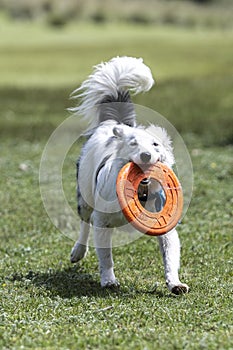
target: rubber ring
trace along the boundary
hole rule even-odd
[[[142,169],[133,162],[128,162],[120,171],[117,178],[116,189],[119,202],[122,211],[127,220],[139,231],[145,234],[154,236],[165,234],[173,229],[181,218],[183,206],[183,197],[182,188],[174,172],[167,166],[160,162]],[[145,209],[141,204],[138,197],[138,188],[141,181],[146,178],[150,178],[159,182],[165,194],[166,198],[165,203],[161,211],[157,212],[151,212]]]

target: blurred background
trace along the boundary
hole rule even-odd
[[[233,86],[233,4],[231,0],[77,0],[0,0],[0,110],[1,116],[0,133],[4,136],[25,138],[29,140],[47,138],[55,127],[67,116],[65,109],[73,103],[69,99],[69,95],[91,71],[93,65],[119,55],[129,55],[144,58],[145,63],[150,66],[156,81],[156,86],[147,94],[135,98],[134,102],[154,109],[169,119],[183,136],[187,143],[200,142],[205,145],[225,145],[232,142]]]
[[[11,20],[39,20],[50,25],[61,27],[72,21],[91,21],[96,23],[100,23],[113,21],[143,24],[172,24],[193,27],[199,25],[211,27],[221,27],[228,28],[232,26],[232,0],[134,0],[39,0],[1,0],[1,9]]]

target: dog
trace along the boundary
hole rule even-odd
[[[118,287],[119,283],[115,276],[111,244],[114,227],[126,224],[126,220],[121,211],[116,193],[116,182],[119,171],[129,161],[133,162],[142,168],[160,161],[171,167],[174,163],[171,141],[166,132],[163,128],[153,125],[145,127],[136,124],[136,116],[134,106],[131,100],[131,94],[149,91],[154,83],[151,71],[143,62],[142,58],[126,57],[115,57],[109,61],[95,66],[93,73],[82,84],[79,88],[74,91],[73,96],[81,100],[78,106],[73,108],[73,112],[83,116],[89,121],[89,128],[85,134],[86,140],[77,163],[77,187],[78,213],[81,219],[80,230],[80,235],[71,252],[71,262],[76,263],[86,256],[88,249],[88,238],[91,224],[94,228],[94,240],[99,263],[100,278],[102,287]],[[173,294],[181,294],[189,291],[188,285],[180,282],[178,274],[180,259],[180,243],[177,230],[175,229],[163,235],[158,237],[159,244],[163,260],[167,287]],[[143,206],[147,206],[151,211],[155,211],[155,196],[148,197],[148,191],[158,195],[161,191],[160,185],[156,183],[151,183],[149,179],[145,179],[139,186],[138,195]]]

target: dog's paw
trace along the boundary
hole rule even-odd
[[[85,245],[79,244],[81,243],[76,243],[73,248],[71,252],[70,259],[71,263],[75,263],[79,261],[85,257],[88,251],[88,247]]]
[[[106,281],[103,283],[101,283],[101,287],[103,288],[114,289],[118,289],[120,287],[120,283],[115,279],[114,281]]]
[[[101,287],[106,288],[110,288],[112,289],[119,288],[120,285],[116,278],[114,273],[113,268],[112,268],[105,270],[101,272]]]
[[[179,295],[184,294],[189,292],[189,286],[187,284],[183,284],[181,283],[176,285],[172,287],[171,287],[170,291],[176,295]]]

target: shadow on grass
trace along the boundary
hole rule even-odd
[[[46,289],[50,292],[52,297],[58,296],[62,298],[67,298],[88,296],[89,297],[93,296],[103,298],[108,297],[111,295],[119,295],[125,298],[129,297],[130,298],[137,295],[153,294],[160,298],[166,298],[171,296],[163,290],[155,288],[151,289],[147,289],[142,286],[134,285],[131,284],[114,288],[103,288],[100,286],[99,275],[97,280],[95,280],[92,275],[87,273],[81,266],[76,267],[71,267],[61,270],[50,270],[44,273],[29,271],[26,275],[16,274],[9,278],[12,282],[17,281],[25,283],[29,281],[38,288]]]
[[[85,272],[83,268],[75,266],[61,270],[54,270],[44,273],[38,274],[32,278],[32,283],[38,287],[43,287],[49,290],[54,297],[58,295],[62,298],[67,298],[87,296],[93,296],[104,297],[109,295],[109,293],[116,292],[118,291],[116,289],[108,290],[101,288],[99,281],[94,279],[92,275]]]

